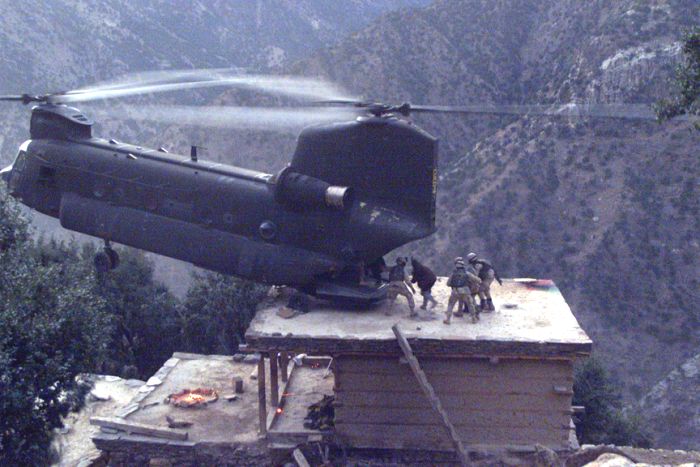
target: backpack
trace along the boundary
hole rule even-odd
[[[455,288],[465,287],[468,281],[468,277],[465,270],[461,268],[457,268],[453,273],[450,279],[450,287]]]

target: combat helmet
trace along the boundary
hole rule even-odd
[[[467,256],[467,261],[471,263],[475,261],[477,258],[477,257],[476,253],[472,252],[470,252]]]

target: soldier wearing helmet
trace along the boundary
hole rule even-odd
[[[477,311],[470,293],[469,284],[471,281],[480,282],[479,278],[466,270],[464,261],[462,257],[457,257],[454,261],[455,267],[447,283],[448,287],[451,287],[451,293],[448,302],[448,306],[446,312],[445,324],[450,324],[454,305],[458,303],[458,310],[454,316],[462,316],[460,309],[467,308],[472,317],[473,322],[479,321]]]
[[[406,258],[398,257],[395,265],[389,270],[389,283],[387,287],[387,297],[389,300],[389,307],[384,314],[390,315],[396,299],[398,295],[404,296],[408,303],[411,317],[417,316],[415,309],[415,303],[413,297],[415,290],[411,284],[408,274],[405,270],[406,262]]]
[[[494,279],[502,286],[502,281],[489,261],[479,258],[474,252],[467,254],[467,260],[477,273],[481,281],[477,291],[480,299],[480,307],[482,311],[495,311],[495,309],[490,292],[490,287]]]

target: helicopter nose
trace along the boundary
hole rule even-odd
[[[12,165],[10,165],[0,170],[0,178],[7,184],[9,184],[10,179],[12,170]]]

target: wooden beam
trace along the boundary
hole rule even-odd
[[[299,467],[310,467],[310,465],[303,454],[300,450],[301,449],[296,448],[293,452],[293,457]]]
[[[287,383],[288,377],[289,353],[287,352],[281,352],[280,355],[281,378],[281,379],[283,383]]]
[[[129,422],[117,417],[90,417],[90,424],[102,427],[110,428],[132,433],[167,439],[185,441],[188,437],[188,433],[186,432],[160,426]]]
[[[271,382],[270,380],[271,390],[271,410],[275,410],[278,406],[279,402],[278,361],[278,356],[276,351],[270,354],[270,374]]]
[[[266,435],[267,431],[267,418],[266,395],[266,385],[265,381],[266,377],[265,360],[265,355],[261,354],[260,360],[258,362],[258,391],[259,413],[259,429],[261,434]]]
[[[413,373],[434,410],[439,414],[457,453],[461,463],[464,467],[470,465],[467,453],[454,427],[450,421],[447,413],[443,408],[440,399],[439,399],[421,368],[418,361],[414,355],[410,345],[399,329],[396,323],[392,328],[400,347],[404,354]]]
[[[280,433],[285,434],[275,428],[276,420],[280,414],[275,410],[273,410],[268,413],[267,422],[267,426],[269,427],[268,438],[269,440],[273,439],[273,434],[276,441],[279,437]],[[287,381],[282,383],[280,387],[280,401],[278,406],[285,407],[285,399],[289,396],[288,389],[290,386],[295,374],[295,366],[292,365]],[[305,436],[310,430],[305,429],[302,432]],[[310,431],[314,433],[318,433],[318,431]],[[295,444],[295,446],[302,443],[300,442]],[[306,442],[305,437],[303,442]]]
[[[581,354],[586,355],[590,353],[592,346],[591,342],[543,342],[539,341],[523,342],[507,340],[420,338],[416,340],[414,347],[418,353],[435,357],[453,356],[457,358],[498,356],[504,358],[516,358],[559,359],[570,360]],[[251,348],[267,352],[278,351],[303,352],[308,355],[331,356],[344,354],[397,356],[395,342],[390,339],[348,339],[340,337],[311,337],[304,335],[272,335],[253,331],[249,329],[245,336]]]

